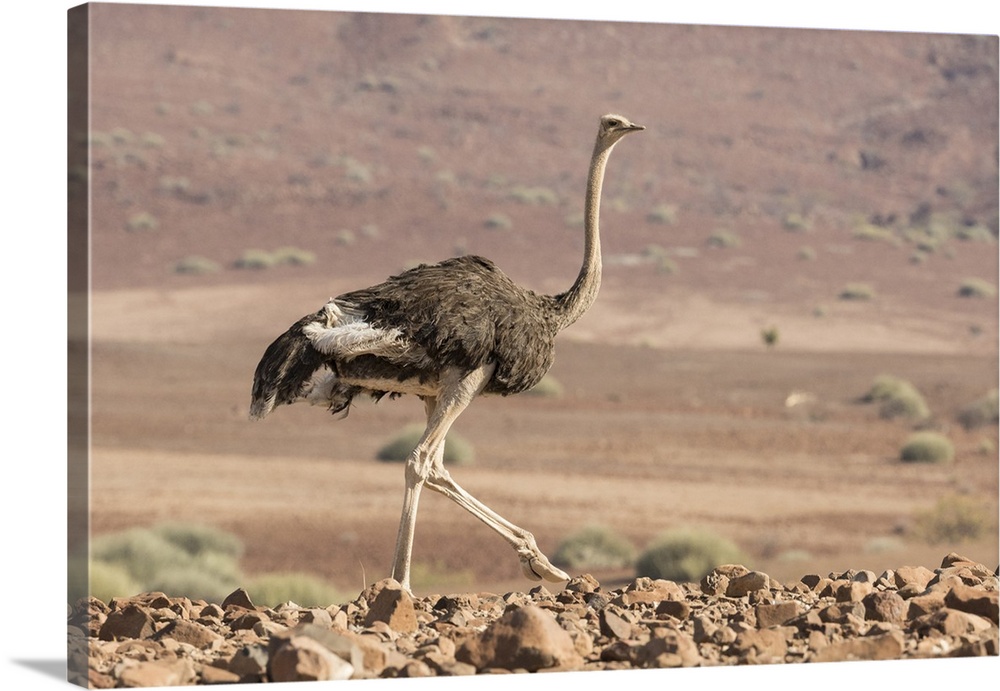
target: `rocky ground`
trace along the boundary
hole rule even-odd
[[[78,602],[69,614],[70,681],[96,688],[576,670],[593,670],[998,655],[998,571],[951,553],[937,569],[907,566],[877,574],[867,570],[806,576],[794,583],[780,584],[766,574],[737,565],[720,566],[698,584],[639,578],[622,589],[606,590],[588,574],[574,579],[556,594],[540,585],[527,593],[446,595],[413,598],[390,578],[372,585],[351,603],[309,609],[289,602],[272,609],[253,605],[244,590],[237,590],[219,604],[151,592],[106,603],[93,599]]]

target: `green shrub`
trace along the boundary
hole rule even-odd
[[[537,384],[526,392],[527,395],[548,398],[560,398],[563,394],[563,386],[553,376],[546,374]]]
[[[952,462],[954,455],[954,447],[948,438],[938,433],[930,431],[920,431],[909,436],[901,450],[900,455],[901,460],[905,462],[944,463]]]
[[[316,259],[316,254],[310,251],[291,246],[277,248],[272,254],[272,258],[275,264],[299,266],[304,266],[314,263]]]
[[[420,439],[424,430],[424,425],[407,425],[400,433],[378,451],[376,455],[377,460],[393,462],[400,462],[405,461]],[[452,432],[447,435],[444,451],[444,461],[453,465],[468,465],[474,461],[474,448],[461,437]]]
[[[963,226],[953,233],[957,239],[965,241],[972,241],[990,243],[995,242],[996,238],[989,228],[981,224],[976,224],[968,226]]]
[[[927,418],[930,414],[929,408],[919,391],[908,381],[889,375],[879,375],[863,398],[867,402],[876,402],[880,404],[879,415],[885,419],[892,419],[901,417],[918,421]]]
[[[816,251],[811,247],[807,246],[803,246],[797,251],[796,256],[799,259],[805,261],[811,261],[816,259]]]
[[[661,204],[650,210],[645,219],[651,223],[666,225],[674,225],[677,221],[677,209],[675,205]]]
[[[241,585],[241,577],[227,578],[221,574],[199,570],[189,563],[176,565],[165,568],[143,583],[143,591],[150,592],[159,591],[173,597],[185,597],[219,603],[230,593]]]
[[[635,556],[635,547],[626,539],[603,526],[589,526],[568,537],[558,547],[553,556],[553,562],[558,565],[567,566],[574,569],[597,568],[613,568],[624,567],[632,564]]]
[[[349,599],[327,582],[309,574],[284,572],[265,574],[250,579],[246,589],[254,604],[270,607],[275,607],[282,603],[290,601],[303,607],[326,607],[332,604],[339,604]]]
[[[772,326],[762,329],[760,333],[763,342],[768,348],[772,347],[778,343],[780,335],[780,333],[777,327]]]
[[[147,583],[159,573],[177,564],[186,563],[190,558],[184,549],[146,528],[135,528],[120,533],[104,535],[92,540],[91,551],[92,560],[119,566],[127,571],[130,577],[142,584]]]
[[[811,226],[811,222],[806,217],[799,213],[791,212],[784,216],[782,223],[784,229],[791,232],[806,232],[810,230]]]
[[[845,286],[837,297],[843,300],[864,301],[873,299],[875,296],[875,291],[870,285],[862,283],[852,283]]]
[[[174,272],[182,274],[192,274],[196,275],[217,272],[220,268],[216,262],[202,256],[197,255],[193,255],[180,259],[174,266]]]
[[[156,525],[150,530],[156,535],[181,548],[193,557],[208,554],[216,554],[223,555],[236,559],[243,555],[244,547],[242,541],[234,535],[211,526],[196,524],[168,522]]]
[[[998,389],[993,389],[982,397],[960,410],[957,417],[960,424],[967,429],[972,429],[991,424],[997,424],[1000,419],[1000,405],[998,405]]]
[[[707,244],[712,247],[725,248],[737,247],[741,244],[741,240],[738,235],[731,231],[725,230],[717,230],[711,234],[707,240]]]
[[[683,582],[698,581],[719,565],[733,563],[744,563],[747,557],[732,542],[712,533],[701,531],[675,530],[663,534],[640,556],[636,564],[636,574],[641,577],[645,576]]]
[[[952,544],[966,540],[975,540],[990,534],[996,530],[996,514],[985,503],[966,496],[956,495],[949,495],[942,498],[931,508],[916,514],[914,532],[917,537],[931,544],[945,543]]]
[[[558,195],[550,189],[543,187],[516,186],[509,191],[510,197],[521,203],[533,205],[556,205],[559,201]]]
[[[263,250],[257,249],[249,249],[244,251],[242,256],[234,262],[233,267],[241,269],[263,269],[273,266],[275,262],[273,256],[269,253]]]
[[[498,229],[503,230],[510,229],[513,224],[510,218],[504,214],[500,213],[496,213],[489,216],[484,223],[485,227],[491,229]]]
[[[962,282],[958,290],[958,295],[962,297],[983,298],[993,297],[996,293],[996,288],[991,284],[983,279],[975,278],[968,278]]]
[[[855,239],[872,242],[881,242],[896,243],[897,239],[892,230],[868,223],[860,223],[854,230],[852,235]]]
[[[140,232],[156,230],[159,226],[159,222],[153,215],[148,212],[139,212],[129,217],[126,223],[126,229],[130,232]]]
[[[115,597],[127,597],[138,594],[144,590],[139,582],[132,578],[127,568],[119,564],[114,564],[101,561],[94,561],[90,563],[89,574],[89,595],[94,597],[106,603]]]

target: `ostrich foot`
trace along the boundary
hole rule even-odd
[[[565,581],[570,580],[570,576],[563,571],[552,565],[544,555],[540,553],[532,555],[526,555],[521,557],[521,566],[523,574],[528,578],[532,580],[545,580],[553,582]]]

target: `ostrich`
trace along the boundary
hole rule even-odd
[[[423,400],[427,422],[425,431],[405,462],[405,492],[391,575],[409,592],[411,555],[419,496],[424,486],[450,498],[502,536],[518,554],[525,577],[556,582],[570,579],[540,551],[531,533],[511,523],[457,485],[443,464],[445,437],[458,416],[478,394],[517,394],[535,386],[552,365],[555,334],[575,322],[595,300],[602,276],[598,220],[603,177],[610,151],[624,135],[645,129],[617,114],[602,116],[590,164],[585,201],[585,246],[583,267],[568,291],[554,296],[541,295],[517,285],[489,260],[478,256],[464,256],[410,269],[377,285],[331,298],[320,310],[299,320],[267,348],[255,371],[249,418],[262,419],[277,405],[303,401],[346,414],[354,396],[364,393],[376,398],[413,394]]]

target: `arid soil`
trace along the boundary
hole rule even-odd
[[[238,589],[219,604],[148,593],[104,603],[95,599],[80,604],[70,617],[72,681],[91,688],[467,675],[548,671],[598,670],[982,656],[999,654],[997,572],[950,553],[936,570],[908,567],[883,572],[853,571],[825,576],[811,574],[787,585],[739,565],[721,565],[696,584],[641,578],[620,589],[605,589],[589,574],[572,580],[556,595],[541,585],[526,593],[472,593],[414,598],[391,579],[377,582],[348,604],[306,609],[288,601],[274,609],[255,606],[246,592]]]
[[[746,566],[787,585],[804,575],[938,566],[952,550],[993,571],[1000,559],[995,522],[975,539],[932,544],[918,530],[920,516],[951,497],[969,498],[995,518],[998,498],[997,423],[966,430],[956,414],[998,385],[996,294],[959,295],[969,278],[997,288],[996,38],[824,32],[94,5],[90,126],[71,153],[90,152],[90,168],[71,169],[70,194],[91,198],[90,293],[73,296],[71,308],[90,311],[90,333],[71,327],[71,347],[90,341],[90,531],[95,535],[166,521],[202,523],[234,532],[245,544],[244,572],[301,571],[322,577],[352,595],[389,575],[403,486],[402,465],[374,461],[376,450],[423,411],[415,399],[359,404],[345,420],[293,405],[256,424],[246,418],[252,372],[266,345],[291,323],[342,291],[370,285],[411,264],[471,251],[490,256],[517,281],[547,294],[567,289],[579,269],[584,175],[599,114],[619,110],[648,129],[617,147],[609,166],[602,217],[605,269],[601,294],[591,312],[560,336],[552,376],[564,387],[561,397],[484,398],[471,405],[453,429],[475,447],[475,463],[452,469],[455,479],[503,516],[532,532],[549,556],[563,539],[589,524],[607,525],[642,549],[667,528],[701,527],[729,538],[747,554]],[[521,593],[531,587],[504,541],[439,495],[424,496],[416,526],[417,612],[433,618],[434,593]],[[882,373],[910,380],[932,411],[924,421],[887,420],[861,398]],[[917,427],[944,432],[956,448],[949,464],[902,464],[899,448]],[[311,264],[236,268],[251,249],[270,253],[284,246],[311,252]],[[608,593],[634,582],[634,571],[592,572]],[[177,263],[195,257],[215,263],[211,272],[181,273]],[[870,300],[841,300],[846,285],[868,286]],[[778,343],[765,347],[761,332],[775,328]]]

